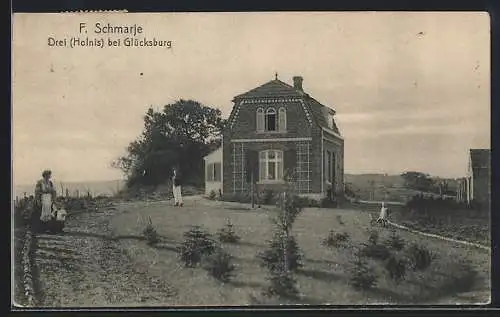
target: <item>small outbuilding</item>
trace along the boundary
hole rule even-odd
[[[218,148],[204,157],[205,169],[205,193],[208,197],[213,190],[217,196],[222,192],[222,147]]]

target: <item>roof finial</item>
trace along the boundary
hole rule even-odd
[[[275,80],[279,79],[278,78],[278,74],[279,73],[275,72]]]

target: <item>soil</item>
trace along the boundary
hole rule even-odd
[[[100,212],[84,213],[68,218],[63,234],[49,235],[42,234],[37,237],[38,246],[35,257],[38,280],[39,305],[43,307],[94,307],[131,306],[163,306],[173,292],[167,284],[161,281],[155,281],[144,272],[134,266],[127,254],[117,247],[118,240],[108,226],[110,216],[119,211],[113,210],[105,210]]]

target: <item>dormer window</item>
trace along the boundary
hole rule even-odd
[[[286,132],[287,121],[286,114],[286,107],[281,107],[277,110],[272,107],[266,109],[259,107],[256,112],[256,128],[257,132]]]
[[[328,125],[330,129],[333,129],[335,125],[334,122],[334,116],[331,114],[329,114],[328,117]]]
[[[265,117],[265,131],[277,131],[277,113],[275,109],[273,108],[269,108],[266,110]]]

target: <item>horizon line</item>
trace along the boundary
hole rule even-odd
[[[96,180],[72,180],[66,181],[54,180],[55,182],[60,183],[74,184],[79,183],[93,183],[116,182],[126,182],[126,179],[122,178],[123,179],[118,179]],[[345,172],[344,175],[354,175],[358,176],[367,175],[372,175],[395,176],[401,176],[405,172],[409,171],[405,171],[397,173],[373,172]],[[431,178],[454,179],[460,179],[466,176],[457,177],[445,176],[435,175],[428,173],[422,172],[420,173],[428,174]],[[25,183],[15,184],[15,182],[12,182],[13,186],[30,186],[34,184]]]

